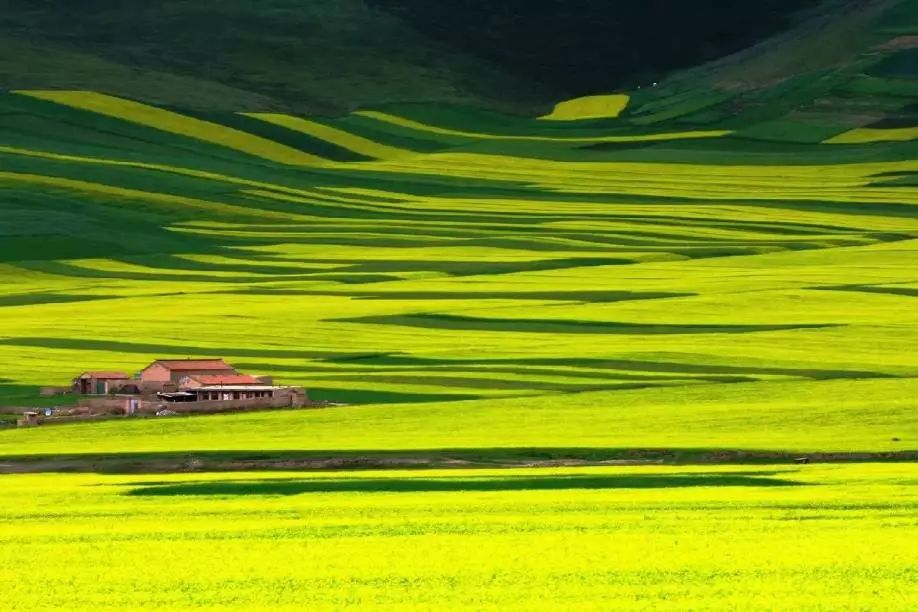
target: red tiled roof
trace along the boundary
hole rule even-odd
[[[107,380],[130,379],[131,377],[127,373],[114,371],[92,371],[88,372],[84,372],[79,378],[89,378],[101,380]]]
[[[241,374],[239,375],[201,375],[192,377],[203,385],[209,386],[228,385],[259,385],[264,383],[254,376]]]
[[[222,359],[189,359],[185,360],[158,360],[154,363],[161,365],[170,370],[179,371],[212,370],[218,370],[235,371],[233,367],[228,364]]]

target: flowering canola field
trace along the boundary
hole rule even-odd
[[[533,609],[676,610],[701,609],[912,610],[918,600],[915,470],[914,465],[759,466],[672,468],[668,467],[248,474],[197,474],[164,476],[24,475],[3,477],[4,503],[0,509],[0,561],[7,569],[0,577],[3,607],[10,610],[343,609]]]

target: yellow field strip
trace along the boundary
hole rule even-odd
[[[239,151],[253,156],[288,165],[323,165],[327,160],[246,132],[133,101],[90,91],[61,91],[21,90],[14,93],[108,116],[113,118],[196,139]]]
[[[538,119],[553,121],[572,121],[589,119],[616,118],[624,111],[629,102],[629,96],[624,94],[615,94],[611,95],[600,95],[581,97],[561,102],[556,105],[552,113],[541,117]]]
[[[909,141],[918,139],[918,127],[913,127],[909,128],[894,128],[888,129],[866,128],[859,128],[848,131],[838,135],[825,141],[828,144],[855,144],[881,142]]]
[[[311,136],[331,143],[358,154],[377,159],[387,159],[417,155],[417,152],[385,145],[337,128],[306,119],[285,114],[267,113],[240,113],[243,115]]]
[[[687,139],[714,138],[721,137],[731,134],[731,130],[717,130],[674,132],[625,136],[563,137],[524,135],[503,135],[464,131],[430,125],[405,118],[377,111],[356,111],[355,115],[410,129],[445,135],[459,136],[478,139],[513,141],[588,143],[660,141]]]

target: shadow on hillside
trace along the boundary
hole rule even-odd
[[[427,478],[387,478],[250,480],[208,481],[173,483],[155,483],[130,490],[127,494],[135,496],[194,496],[295,495],[309,493],[355,492],[360,493],[393,492],[436,492],[566,490],[638,489],[709,487],[754,487],[799,486],[803,483],[772,476],[775,472],[713,473],[676,474],[557,475],[505,477]]]

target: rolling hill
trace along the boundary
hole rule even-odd
[[[435,3],[419,0],[177,0],[150,3],[144,0],[1,0],[0,5],[0,90],[53,88],[101,91],[150,103],[211,111],[280,111],[313,114],[345,114],[366,105],[400,102],[464,104],[530,116],[548,110],[554,101],[660,79],[662,75],[737,51],[804,18],[798,13],[817,4],[817,0],[761,0],[752,8],[727,0],[696,0],[692,5],[640,0],[578,0],[574,3],[558,0],[464,0]]]
[[[137,370],[160,357],[223,357],[241,369],[308,387],[311,396],[352,406],[180,418],[152,417],[16,429],[0,407],[0,553],[2,606],[17,610],[558,610],[915,610],[918,433],[918,0],[597,1],[234,0],[106,1],[0,0],[0,406],[52,406],[68,400],[38,393],[90,369]]]
[[[617,404],[672,406],[696,396],[698,405],[673,409],[672,434],[651,442],[669,447],[886,452],[918,448],[906,405],[918,370],[915,317],[918,184],[915,52],[918,48],[918,1],[831,2],[799,27],[738,54],[634,91],[569,101],[537,120],[471,106],[411,102],[368,104],[335,119],[299,113],[269,100],[188,83],[202,98],[156,101],[157,93],[132,97],[129,90],[86,91],[74,82],[21,86],[0,95],[0,313],[0,403],[39,404],[38,386],[64,383],[85,368],[138,369],[156,357],[220,355],[241,368],[308,386],[314,398],[381,405],[368,419],[427,414],[417,434],[433,445],[444,422],[465,432],[452,447],[633,447],[641,440],[616,431]],[[233,439],[233,449],[311,450],[317,443],[309,437],[271,444],[275,429],[290,431],[288,416],[268,415],[261,425]],[[57,432],[0,432],[0,455],[48,452]],[[731,414],[729,435],[697,429],[711,421],[704,404],[722,397]],[[517,435],[496,425],[506,410],[522,416],[532,404],[534,433]],[[565,434],[547,434],[569,406],[580,407],[580,425]],[[802,406],[822,420],[811,438],[791,416]],[[137,440],[170,425],[137,421]],[[193,451],[205,441],[175,432],[178,447]],[[842,388],[861,408],[835,412]],[[113,446],[73,440],[73,453]],[[592,422],[604,432],[588,441],[578,434]],[[347,417],[331,413],[304,417],[305,424]],[[433,417],[479,415],[460,425]],[[786,61],[791,49],[809,60],[799,65]],[[77,69],[88,55],[65,55]],[[481,428],[507,433],[501,444]]]

